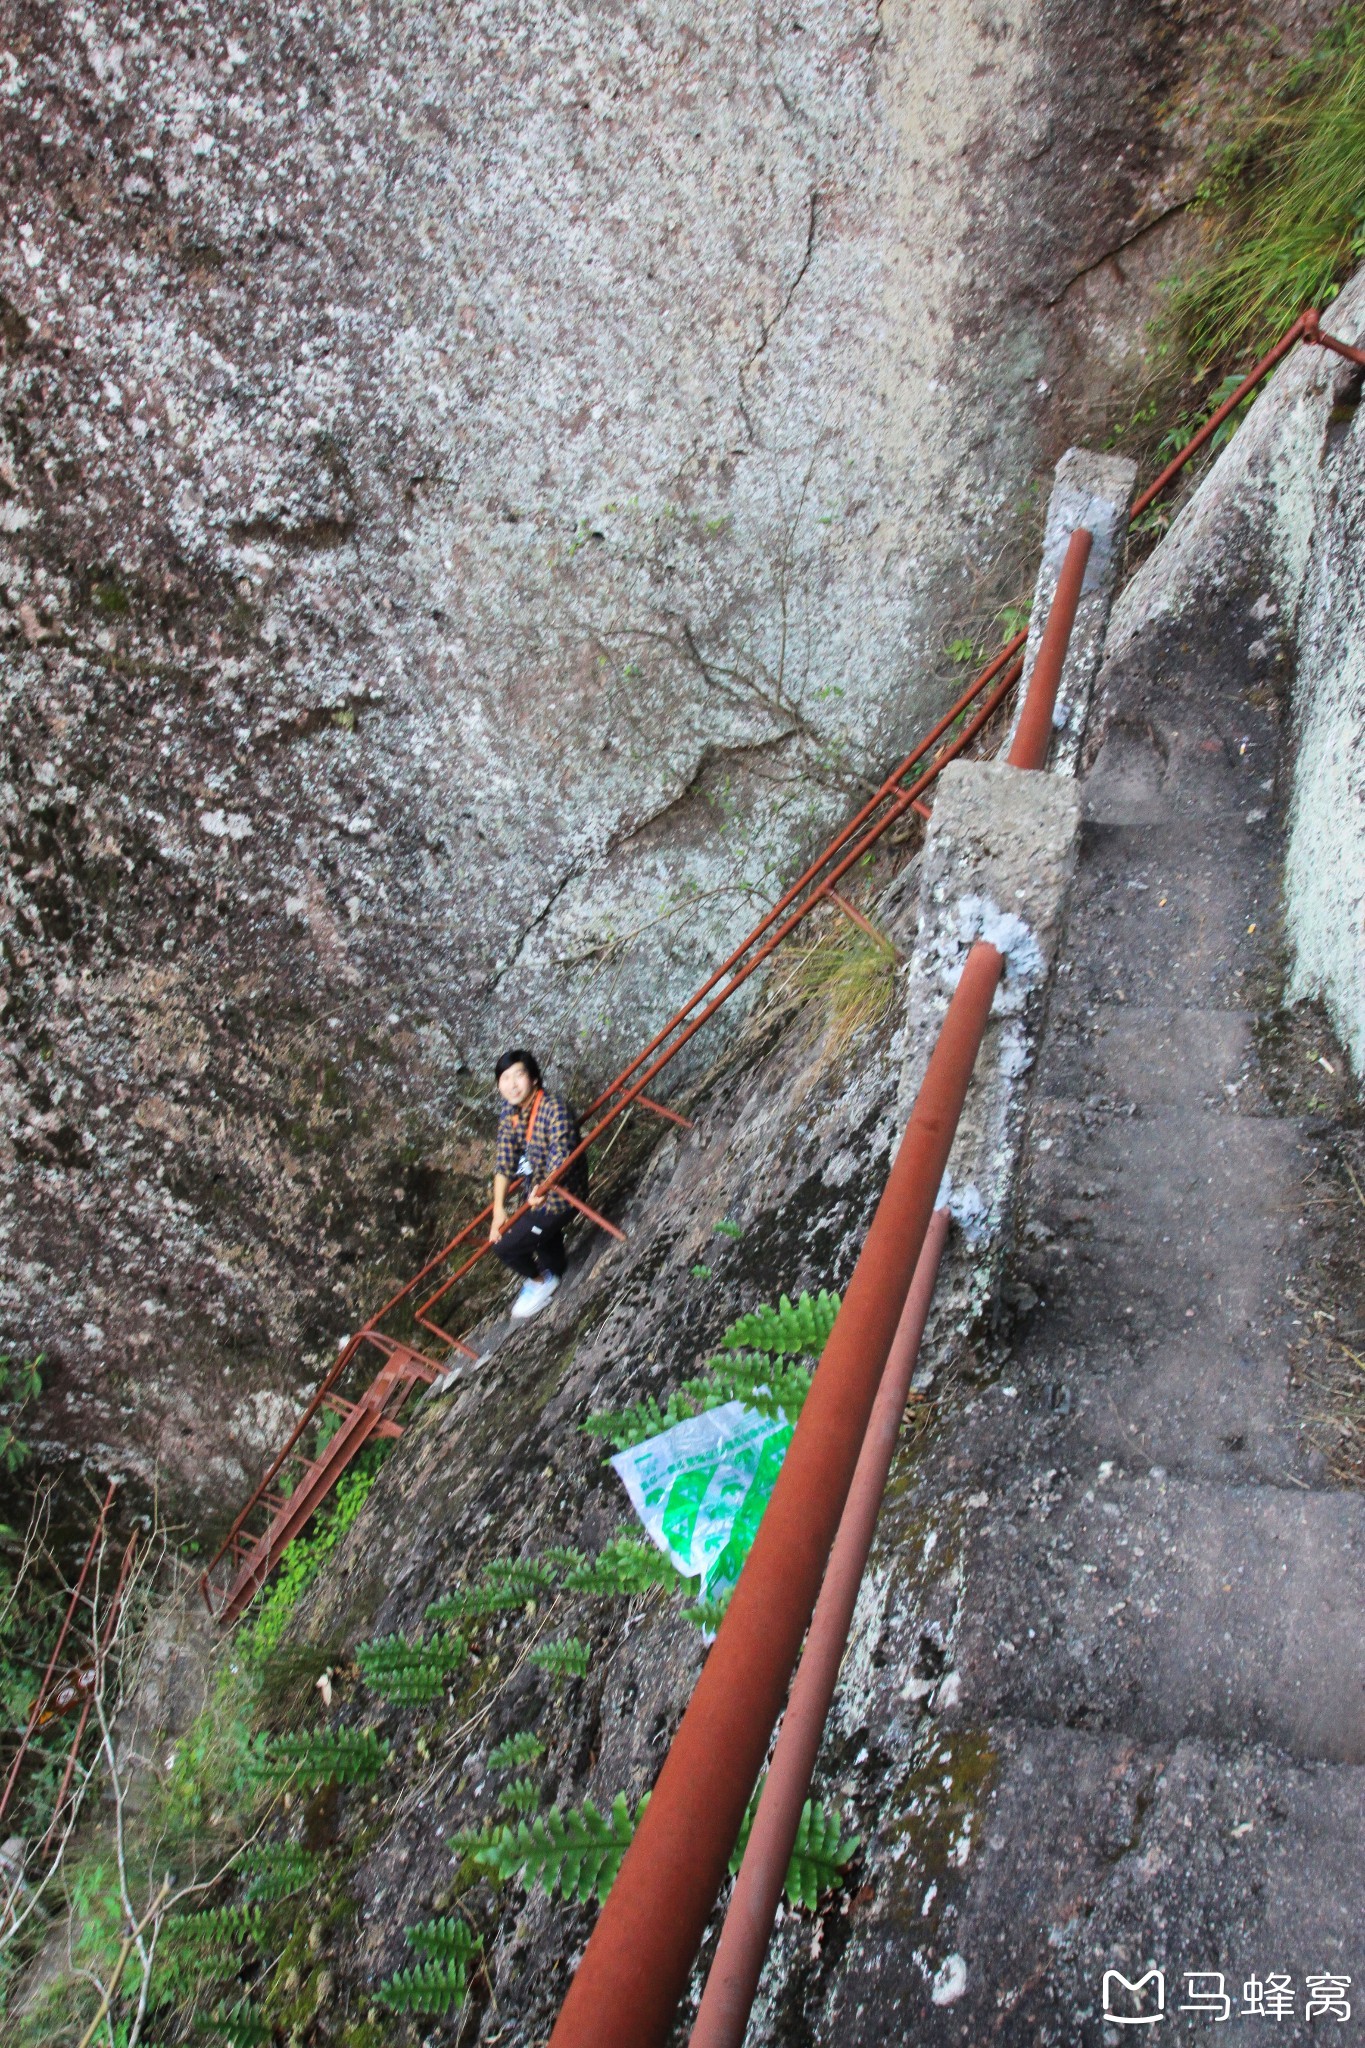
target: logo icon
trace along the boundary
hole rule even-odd
[[[1115,1969],[1106,1970],[1102,1980],[1103,2020],[1117,2026],[1145,2026],[1157,2024],[1165,2015],[1165,1980],[1163,1970],[1152,1968],[1135,1981],[1130,1981]],[[1113,1999],[1124,1994],[1139,2008],[1148,2003],[1143,1994],[1148,1986],[1153,1986],[1154,2011],[1121,2012],[1113,2009]]]

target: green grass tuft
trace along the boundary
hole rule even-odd
[[[1365,5],[1346,6],[1306,60],[1294,67],[1274,103],[1219,149],[1199,201],[1208,226],[1210,250],[1204,263],[1171,290],[1171,311],[1195,361],[1213,366],[1245,352],[1260,354],[1276,340],[1306,306],[1328,303],[1351,268],[1365,256]]]

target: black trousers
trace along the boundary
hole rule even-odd
[[[531,1208],[511,1224],[494,1246],[495,1254],[511,1270],[527,1279],[537,1279],[548,1273],[561,1278],[567,1265],[562,1219]]]

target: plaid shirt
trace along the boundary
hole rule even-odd
[[[525,1142],[525,1121],[537,1098],[534,1094],[523,1106],[500,1104],[496,1152],[496,1172],[511,1180],[520,1173],[523,1155],[529,1157],[531,1186],[539,1186],[570,1153],[579,1140],[574,1116],[565,1099],[542,1091],[529,1145]],[[557,1189],[551,1191],[540,1206],[544,1214],[557,1217],[568,1215],[571,1206]],[[531,1188],[523,1185],[515,1198],[519,1203],[527,1201]]]

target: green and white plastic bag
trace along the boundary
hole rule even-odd
[[[700,1577],[703,1598],[722,1598],[737,1581],[793,1433],[791,1422],[764,1415],[734,1400],[681,1423],[613,1457],[610,1462],[622,1480],[647,1534],[685,1577]]]

